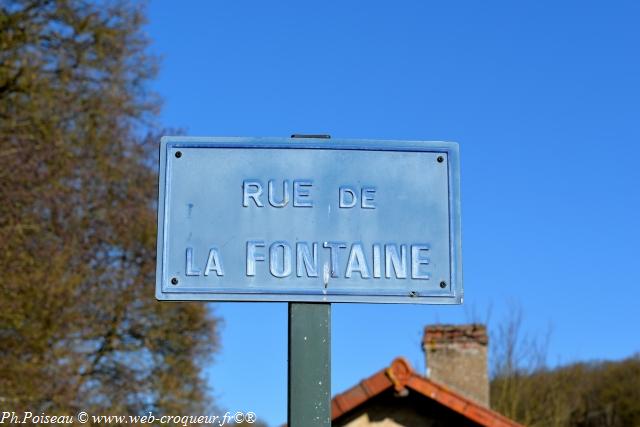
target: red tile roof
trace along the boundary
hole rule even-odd
[[[442,385],[434,382],[414,372],[410,364],[403,358],[396,358],[388,368],[384,369],[365,379],[355,386],[344,392],[335,396],[332,400],[332,421],[377,395],[393,387],[396,392],[405,392],[409,389],[435,401],[477,423],[483,426],[492,427],[521,427],[523,426],[498,413],[476,403],[464,397]]]

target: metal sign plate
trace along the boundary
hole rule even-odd
[[[462,289],[458,144],[445,142],[301,139],[277,138],[215,138],[163,137],[160,148],[157,269],[156,297],[160,300],[357,302],[457,304],[462,302]]]

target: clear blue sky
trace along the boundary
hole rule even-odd
[[[161,122],[196,136],[287,136],[293,133],[325,133],[344,138],[451,140],[461,145],[463,250],[465,305],[460,307],[389,305],[334,305],[332,310],[332,393],[340,392],[385,366],[397,355],[404,355],[419,371],[424,369],[420,342],[423,326],[435,322],[465,322],[473,310],[483,315],[492,307],[491,322],[494,326],[505,316],[509,300],[522,305],[526,330],[542,335],[551,323],[550,364],[580,360],[619,359],[640,351],[640,261],[640,3],[636,1],[597,2],[359,1],[188,1],[182,2],[150,1],[148,29],[154,51],[163,57],[161,72],[153,87],[166,99]],[[274,426],[286,421],[286,304],[226,303],[212,305],[225,322],[221,335],[222,349],[208,373],[218,404],[233,410],[251,410]]]

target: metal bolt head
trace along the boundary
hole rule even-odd
[[[445,288],[447,285],[445,281],[441,281],[440,283],[440,287],[443,288]]]
[[[175,277],[174,276],[171,280],[171,284],[176,285],[178,284],[178,279]]]
[[[417,297],[417,295],[418,295],[416,291],[410,291],[409,296],[412,297]]]
[[[331,135],[327,134],[292,134],[291,137],[293,139],[303,139],[307,138],[316,139],[331,139]]]
[[[176,159],[177,158],[180,158],[182,155],[181,151],[177,151],[175,154]]]
[[[438,156],[437,158],[437,162],[440,163],[442,163],[444,161],[444,157],[442,156]]]

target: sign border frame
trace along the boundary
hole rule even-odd
[[[157,301],[284,302],[368,303],[442,304],[463,304],[461,225],[459,145],[455,142],[441,141],[353,139],[296,138],[276,137],[210,137],[162,136],[160,143],[160,156],[158,180],[156,276],[155,294]],[[168,185],[167,157],[170,150],[177,148],[199,148],[197,147],[217,148],[310,149],[369,151],[387,151],[426,152],[446,154],[448,175],[448,183],[450,274],[449,294],[434,296],[406,295],[408,296],[386,295],[293,294],[287,293],[260,293],[166,292],[162,289],[165,284],[164,271],[165,214],[167,202],[166,189]]]

